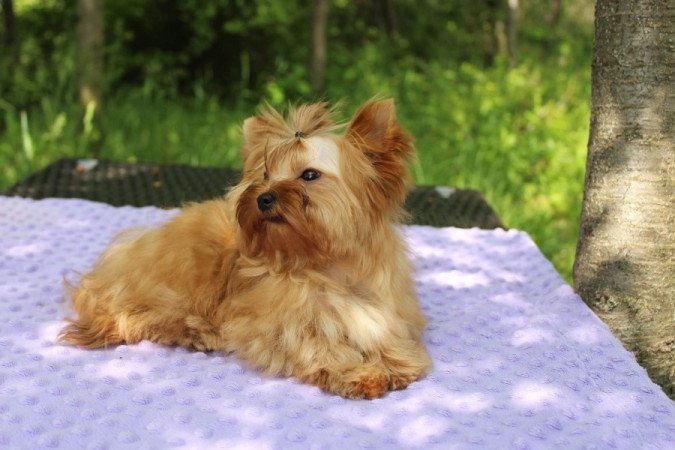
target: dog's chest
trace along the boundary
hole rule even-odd
[[[320,303],[320,308],[317,308],[317,312],[320,316],[317,322],[322,333],[331,339],[346,339],[353,345],[364,351],[370,351],[380,344],[388,333],[388,314],[382,307],[378,306],[378,302],[364,296],[355,294],[347,295],[343,292],[325,291],[317,294],[317,299]]]
[[[265,318],[259,334],[274,335],[273,329],[281,334],[280,339],[289,346],[296,347],[303,341],[319,338],[326,341],[331,346],[345,343],[364,352],[369,352],[376,349],[391,336],[394,323],[393,313],[377,295],[369,288],[356,286],[344,277],[336,277],[334,272],[329,279],[324,275],[305,276],[296,278],[286,277],[271,277],[256,285],[247,297],[251,302],[243,302],[249,306],[258,305],[257,310],[261,317]],[[249,315],[243,310],[244,315]]]

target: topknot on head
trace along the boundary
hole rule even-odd
[[[289,106],[288,111],[285,117],[269,104],[265,104],[259,111],[257,115],[246,119],[243,126],[243,132],[245,140],[247,146],[284,144],[302,138],[329,134],[340,127],[333,121],[334,108],[329,108],[327,102],[317,102],[319,103],[306,104],[298,106]]]
[[[300,134],[293,137],[308,137],[328,134],[340,126],[333,121],[334,108],[330,108],[326,102],[318,102],[320,103],[307,104],[296,107],[289,108],[288,119],[289,124]]]

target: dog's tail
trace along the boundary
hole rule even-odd
[[[58,340],[65,343],[91,349],[112,346],[120,344],[124,342],[117,332],[116,323],[109,317],[104,317],[93,320],[80,319],[69,319],[70,324],[65,327],[58,336]]]
[[[125,341],[119,333],[119,327],[117,321],[109,311],[102,307],[102,303],[96,290],[87,289],[85,280],[80,287],[76,288],[66,281],[64,285],[72,301],[72,305],[79,318],[68,318],[69,325],[63,328],[58,337],[58,341],[91,349],[117,345]]]

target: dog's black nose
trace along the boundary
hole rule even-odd
[[[265,212],[270,210],[274,204],[276,200],[275,195],[269,192],[266,192],[257,197],[257,201],[258,207],[261,211]]]

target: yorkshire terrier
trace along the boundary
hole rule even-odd
[[[393,100],[365,102],[345,128],[335,124],[332,111],[323,102],[290,108],[286,118],[269,106],[243,123],[243,179],[222,198],[187,206],[180,214],[157,229],[122,234],[70,292],[77,316],[60,332],[62,341],[90,349],[146,340],[204,351],[216,350],[234,354],[267,374],[292,377],[347,398],[378,398],[389,390],[402,389],[425,374],[432,365],[421,338],[425,325],[413,284],[406,246],[397,226],[405,216],[403,205],[410,176],[405,165],[415,152],[412,139],[397,122]]]

